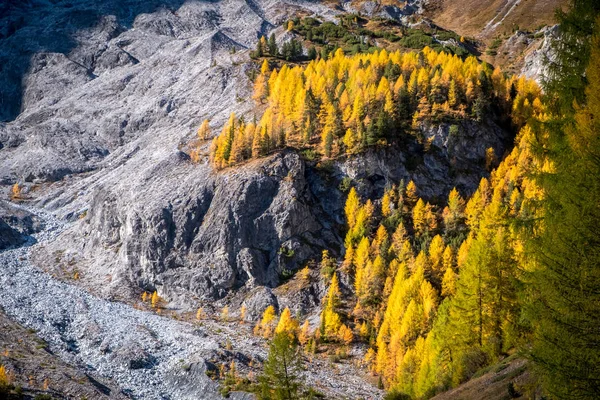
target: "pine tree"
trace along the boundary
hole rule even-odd
[[[199,128],[197,132],[198,138],[202,140],[206,140],[210,139],[211,135],[211,131],[208,119],[205,119]]]
[[[263,400],[294,400],[299,398],[299,394],[301,390],[300,376],[302,368],[302,361],[295,341],[287,334],[281,333],[275,335],[271,342],[267,359],[264,364],[264,370],[263,374],[259,379],[259,391],[257,394],[258,399]]]
[[[255,57],[262,57],[263,55],[263,46],[264,36],[260,36],[262,37],[258,40],[254,54]]]
[[[268,48],[269,54],[273,57],[277,57],[279,52],[278,53],[278,49],[274,33],[272,33],[269,38],[268,44]]]
[[[290,335],[290,337],[295,338],[298,332],[298,321],[292,317],[290,309],[287,306],[283,311],[280,317],[279,321],[275,330],[275,334],[286,333]]]
[[[322,259],[320,265],[320,273],[326,282],[329,282],[332,278],[336,270],[336,264],[335,259],[329,256],[329,250],[323,250],[322,255]]]
[[[529,240],[527,248],[535,257],[535,268],[532,277],[534,301],[528,306],[528,315],[534,328],[533,346],[531,350],[531,357],[542,377],[545,389],[555,398],[588,399],[597,398],[600,393],[600,358],[598,320],[600,313],[600,247],[596,230],[600,223],[600,212],[597,206],[600,200],[600,187],[598,177],[600,173],[600,82],[600,19],[593,20],[600,14],[600,3],[589,1],[573,1],[567,13],[558,12],[561,26],[561,43],[556,45],[557,58],[551,67],[551,78],[545,85],[557,115],[548,125],[547,140],[541,144],[548,148],[548,156],[556,168],[539,176],[538,181],[545,194],[542,211],[541,234]],[[592,29],[596,33],[590,41]],[[581,73],[587,66],[586,73]]]

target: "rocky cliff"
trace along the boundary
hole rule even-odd
[[[49,265],[48,260],[58,260],[57,266],[77,265],[81,278],[90,287],[106,294],[129,297],[143,290],[157,291],[168,299],[188,303],[193,299],[215,300],[242,286],[249,290],[258,286],[276,287],[282,274],[302,267],[310,260],[319,260],[322,250],[327,249],[341,256],[344,231],[343,209],[345,195],[340,188],[341,181],[349,179],[365,197],[381,196],[385,187],[403,180],[415,180],[421,197],[442,202],[452,188],[456,187],[465,195],[471,193],[485,174],[485,153],[487,148],[493,147],[498,158],[502,156],[511,140],[510,134],[493,123],[481,124],[471,122],[460,125],[457,135],[450,135],[448,125],[424,128],[423,135],[430,144],[427,150],[412,139],[403,144],[375,150],[322,165],[307,161],[292,150],[216,173],[208,164],[193,164],[184,153],[174,151],[168,160],[130,175],[124,180],[110,180],[92,186],[89,207],[79,214],[78,220],[59,239],[37,254],[39,264]],[[57,205],[63,198],[59,196],[51,205]]]
[[[391,182],[414,180],[421,196],[433,202],[442,202],[454,186],[468,196],[486,173],[485,150],[491,147],[499,160],[512,145],[512,133],[493,115],[479,124],[473,121],[458,123],[458,133],[450,134],[450,124],[422,127],[422,145],[413,138],[361,154],[325,162],[310,161],[290,149],[231,169],[213,171],[205,156],[199,164],[191,161],[186,147],[203,119],[210,118],[212,127],[218,131],[231,111],[251,119],[255,113],[250,94],[248,54],[260,35],[274,32],[283,38],[280,24],[293,14],[320,15],[325,21],[341,11],[318,2],[269,0],[227,0],[208,2],[191,0],[7,1],[0,5],[0,159],[0,179],[5,197],[12,183],[21,182],[25,201],[52,212],[68,225],[35,248],[32,261],[55,276],[107,298],[131,301],[143,290],[156,291],[176,309],[188,309],[199,304],[245,303],[253,320],[269,305],[289,306],[296,312],[307,313],[318,310],[324,287],[315,284],[299,294],[280,285],[283,279],[328,248],[336,256],[343,252],[345,183],[351,182],[364,197],[378,197]],[[120,371],[118,386],[144,386],[147,381],[144,367],[129,381],[122,366],[148,352],[170,368],[152,382],[168,377],[168,388],[181,386],[190,391],[175,398],[192,397],[203,389],[183,380],[201,376],[216,398],[216,387],[206,380],[201,362],[186,375],[178,369],[169,350],[178,341],[170,333],[160,339],[164,346],[155,343],[153,333],[143,334],[143,349],[136,348],[130,328],[144,322],[157,329],[171,324],[89,296],[69,285],[55,285],[43,274],[35,287],[28,280],[21,264],[10,258],[27,254],[20,250],[6,255],[18,277],[6,276],[5,282],[24,294],[18,303],[9,292],[2,297],[14,315],[51,337],[68,359],[84,364],[87,356],[106,376]],[[32,235],[43,229],[43,221],[22,208],[3,205],[0,209],[0,250],[36,241]],[[409,2],[407,8],[384,8],[369,2],[360,5],[373,15],[383,12],[398,18],[419,11],[420,2]],[[100,332],[106,343],[116,339],[118,345],[106,352],[92,338]],[[200,348],[204,339],[193,332],[183,338]],[[96,355],[77,353],[67,347],[73,341]],[[114,320],[103,320],[105,307],[118,315]],[[89,320],[101,320],[100,330],[87,329]],[[46,286],[58,293],[44,293],[43,302],[35,300]],[[142,397],[153,398],[154,391],[141,387]],[[71,299],[64,306],[53,295]],[[195,346],[180,351],[187,356],[196,350]],[[218,347],[213,336],[211,346]]]

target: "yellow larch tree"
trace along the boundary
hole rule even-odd
[[[431,274],[432,272],[431,280],[439,284],[445,271],[444,268],[444,257],[445,245],[443,240],[440,235],[436,235],[432,240],[429,246],[429,260],[431,267]]]
[[[14,200],[19,200],[21,197],[21,189],[18,183],[15,183],[12,187],[11,195],[11,199]]]
[[[302,326],[299,333],[298,338],[299,343],[303,346],[307,344],[311,336],[309,320],[305,320],[305,321]]]
[[[321,315],[321,330],[323,335],[328,338],[335,338],[341,325],[341,319],[336,309],[339,307],[341,294],[339,287],[339,283],[337,273],[334,273],[328,291],[324,300],[324,306]]]
[[[260,104],[268,104],[256,128],[263,140],[268,132],[270,143],[266,152],[252,151],[251,157],[263,156],[268,151],[288,146],[302,148],[308,145],[325,157],[335,157],[341,152],[351,153],[395,139],[398,130],[388,128],[398,124],[409,126],[413,115],[415,128],[433,118],[468,118],[465,111],[474,109],[476,99],[482,95],[481,79],[491,85],[486,95],[506,109],[513,109],[515,122],[533,114],[540,114],[545,111],[537,99],[541,94],[536,85],[525,79],[506,78],[497,68],[492,72],[473,57],[464,59],[425,47],[421,52],[393,53],[383,50],[372,53],[346,56],[340,48],[330,57],[313,60],[305,66],[292,66],[285,63],[281,68],[270,71],[268,61],[263,60],[260,71],[255,80],[253,98]],[[388,66],[394,66],[402,73],[392,82],[388,81]],[[268,46],[263,36],[256,51],[262,55]],[[514,98],[506,94],[513,85],[517,94]],[[389,125],[382,116],[389,117]],[[215,151],[224,146],[214,146]],[[212,155],[216,160],[221,157]]]
[[[151,306],[154,308],[158,308],[160,304],[160,300],[161,300],[157,293],[157,291],[155,291],[152,293],[151,300]]]
[[[274,327],[273,327],[276,315],[275,308],[272,304],[265,309],[263,313],[262,318],[255,328],[254,333],[258,335],[261,335],[266,338],[270,337],[272,335]]]
[[[240,320],[242,324],[245,323],[246,316],[247,312],[247,308],[245,304],[242,304],[240,311]]]
[[[297,320],[293,317],[292,317],[290,309],[287,306],[282,312],[275,330],[276,334],[284,332],[288,334],[292,337],[297,337],[299,325]]]
[[[221,311],[220,318],[220,320],[225,322],[229,321],[229,308],[228,306],[224,306]]]
[[[205,119],[199,128],[198,127],[197,135],[200,140],[207,140],[211,138],[211,130],[208,119]]]
[[[339,329],[338,334],[338,336],[340,341],[345,344],[348,345],[352,343],[354,339],[354,335],[351,328],[350,328],[344,324],[343,323]]]

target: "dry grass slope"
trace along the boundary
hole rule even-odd
[[[567,0],[492,0],[488,1],[474,0],[465,0],[461,1],[451,0],[431,0],[428,6],[429,15],[435,22],[444,28],[452,30],[462,35],[477,37],[485,40],[495,37],[509,34],[517,28],[522,29],[534,29],[546,24],[553,24],[554,18],[554,10],[559,7],[566,7]]]
[[[515,398],[531,398],[527,396],[538,389],[537,388],[528,369],[526,360],[512,356],[497,364],[489,367],[482,371],[474,378],[456,388],[440,394],[432,398],[432,400],[505,400]]]

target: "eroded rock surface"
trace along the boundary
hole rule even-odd
[[[409,138],[406,144],[370,151],[322,166],[303,160],[299,154],[289,151],[216,173],[208,164],[194,165],[181,153],[175,151],[169,159],[132,176],[116,181],[111,175],[104,182],[87,185],[88,180],[82,181],[81,186],[93,187],[89,206],[77,221],[55,241],[37,252],[35,259],[40,266],[58,257],[64,265],[77,265],[83,280],[93,290],[126,298],[137,297],[142,290],[158,291],[163,297],[187,306],[196,304],[194,299],[215,300],[241,288],[276,287],[282,274],[302,267],[310,260],[319,260],[322,250],[328,249],[335,255],[342,255],[344,229],[343,208],[346,195],[340,188],[340,183],[348,178],[364,197],[380,197],[386,187],[401,180],[415,180],[421,197],[442,202],[454,186],[465,195],[471,194],[485,174],[485,149],[493,148],[498,158],[502,158],[511,135],[490,121],[486,124],[466,123],[458,126],[458,133],[451,134],[448,125],[425,128],[422,134],[430,144],[428,150]]]

